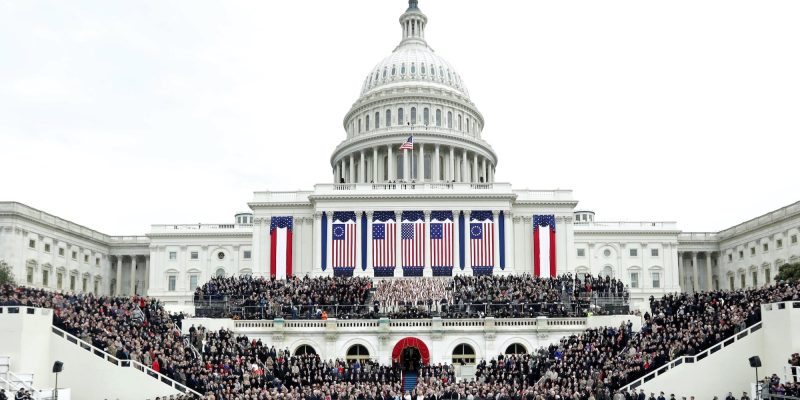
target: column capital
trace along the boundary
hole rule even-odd
[[[423,213],[425,217],[426,221],[427,220],[430,218],[432,211],[430,210],[424,210]]]
[[[371,211],[365,211],[365,212],[367,216],[368,220],[372,220],[372,219],[374,212],[374,211],[369,210]]]
[[[499,216],[500,210],[492,210],[493,217],[496,219]]]

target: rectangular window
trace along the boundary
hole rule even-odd
[[[753,257],[756,253],[756,251],[755,247],[751,247],[750,250],[751,257],[752,255]]]
[[[65,252],[64,248],[59,248],[58,255],[62,257],[64,256]]]
[[[779,249],[781,249],[783,245],[782,240],[783,239],[777,239],[776,242],[776,247]]]
[[[758,287],[758,275],[757,271],[752,271],[752,275],[753,287]]]
[[[94,286],[93,291],[95,295],[98,295],[99,293],[99,281],[95,280],[94,282]]]
[[[32,239],[30,240],[29,241],[29,248],[35,249],[36,245],[36,241]]]
[[[33,284],[33,281],[34,271],[33,267],[27,267],[26,274],[26,280],[28,284]]]
[[[577,249],[577,256],[580,257],[584,257],[585,255],[585,249]]]
[[[792,235],[790,239],[791,244],[797,244],[798,240],[798,239],[797,235]]]
[[[745,288],[746,286],[746,276],[745,274],[741,274],[740,278],[741,288]]]
[[[764,252],[768,252],[769,248],[768,244],[766,243],[764,243],[763,246],[763,250]]]
[[[174,275],[170,275],[168,278],[168,291],[175,291],[176,289],[176,285],[177,277]]]
[[[46,287],[47,286],[49,286],[49,271],[47,270],[43,270],[42,273],[42,285]]]
[[[246,261],[247,260],[251,259],[251,251],[249,250],[245,250],[243,253],[243,257]]]
[[[88,263],[89,261],[89,255],[84,255],[84,263]]]
[[[77,260],[77,253],[76,251],[72,251],[71,256],[71,257],[73,260]]]
[[[638,249],[630,249],[629,252],[631,257],[637,257],[638,255]]]
[[[732,274],[729,278],[729,290],[734,290],[735,288],[735,279],[733,275]]]
[[[729,263],[732,262],[733,259],[733,255],[729,253],[728,255],[728,259]]]
[[[82,292],[86,293],[87,292],[88,284],[88,280],[87,278],[83,278],[82,281]]]
[[[51,249],[51,245],[47,243],[44,246],[45,252],[50,253]]]
[[[76,276],[71,275],[70,278],[70,289],[71,291],[75,291],[76,283]]]
[[[192,251],[190,254],[190,258],[193,260],[197,260],[199,257],[199,255],[197,251]]]
[[[57,289],[61,290],[63,287],[63,274],[59,272],[57,272],[57,283],[56,285]]]
[[[715,290],[720,290],[719,283],[720,283],[718,277],[714,277],[713,282],[714,291]]]
[[[639,273],[637,272],[634,272],[630,273],[630,287],[633,288],[638,288],[639,286]]]
[[[198,286],[198,275],[190,275],[190,290],[194,291]]]
[[[169,260],[176,260],[177,258],[177,252],[169,252]]]
[[[654,257],[658,257],[659,255],[659,249],[655,248],[653,249],[651,249],[651,256]]]
[[[660,273],[658,272],[653,272],[652,275],[652,287],[655,288],[660,288]]]
[[[743,259],[743,257],[744,253],[743,250],[740,250],[739,253],[739,259]]]
[[[99,266],[100,264],[100,258],[96,258],[96,266]]]
[[[766,268],[764,272],[765,274],[765,282],[768,286],[771,282],[771,278],[770,269],[768,268]]]

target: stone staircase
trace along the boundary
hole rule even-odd
[[[403,388],[404,394],[407,390],[407,392],[411,392],[416,386],[418,378],[417,373],[413,371],[404,371],[403,374]]]

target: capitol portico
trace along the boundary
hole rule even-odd
[[[459,73],[427,44],[426,29],[429,20],[414,0],[400,17],[401,37],[393,52],[366,72],[360,93],[343,120],[343,141],[333,150],[330,161],[332,180],[303,191],[256,191],[248,203],[249,211],[236,214],[234,221],[215,224],[156,224],[143,236],[110,236],[20,203],[0,201],[0,261],[10,267],[18,281],[29,286],[103,294],[146,294],[164,300],[171,308],[191,310],[193,290],[214,275],[366,276],[380,278],[497,274],[550,274],[589,274],[618,277],[630,287],[632,307],[645,307],[649,297],[672,292],[757,287],[772,281],[783,263],[800,260],[800,203],[796,203],[719,232],[683,233],[675,221],[601,221],[592,211],[579,209],[571,190],[530,190],[494,180],[499,156],[482,137],[485,121]],[[530,160],[505,160],[508,167],[524,166]],[[512,134],[498,131],[494,137]]]

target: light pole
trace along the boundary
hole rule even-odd
[[[63,362],[59,361],[55,361],[53,365],[52,372],[55,373],[55,380],[54,399],[57,400],[58,398],[58,373],[59,373],[63,371]]]

